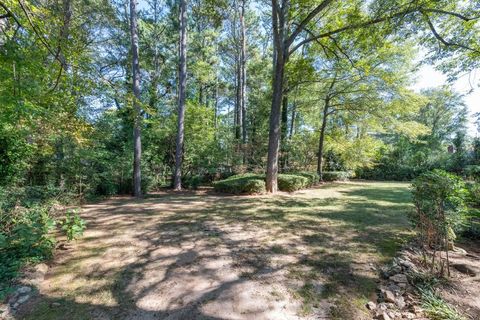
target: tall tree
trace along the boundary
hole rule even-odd
[[[140,104],[140,79],[138,33],[138,28],[136,6],[136,0],[130,0],[130,29],[131,39],[132,61],[132,72],[133,80],[132,78],[133,96],[134,125],[133,127],[134,149],[133,174],[134,190],[134,197],[142,197],[141,182],[141,155],[142,151],[141,138],[141,126],[142,118]]]
[[[240,8],[240,18],[239,16],[240,24],[240,105],[242,117],[241,119],[242,135],[242,144],[245,146],[247,138],[246,115],[246,66],[246,33],[245,16],[245,12],[246,0],[242,0]],[[245,153],[244,155],[244,162],[245,160]]]
[[[179,59],[178,82],[178,111],[177,130],[176,147],[175,162],[174,185],[174,190],[181,190],[181,182],[183,153],[184,137],[185,101],[186,103],[186,79],[187,75],[186,54],[187,47],[186,10],[186,0],[180,0],[179,21]]]
[[[321,44],[324,39],[335,43],[335,36],[345,32],[366,28],[383,22],[390,21],[400,24],[406,21],[416,25],[423,23],[422,27],[429,29],[436,39],[445,46],[469,50],[477,53],[479,49],[473,49],[466,45],[448,41],[438,34],[429,16],[432,14],[458,18],[467,23],[473,19],[453,11],[462,9],[460,5],[451,6],[446,2],[413,2],[407,5],[400,4],[387,1],[375,1],[371,3],[368,11],[362,11],[358,3],[351,2],[340,6],[332,0],[324,0],[312,7],[310,1],[293,3],[289,0],[272,0],[272,7],[273,57],[273,66],[272,99],[269,123],[269,142],[268,146],[266,188],[268,192],[277,192],[277,182],[281,128],[281,111],[284,92],[285,67],[291,55],[297,50],[305,45],[314,42]],[[470,25],[465,25],[463,29],[472,29]],[[341,48],[337,47],[333,50],[342,52]]]

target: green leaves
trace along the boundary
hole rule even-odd
[[[61,229],[65,234],[67,238],[67,241],[71,241],[76,239],[82,236],[85,229],[86,225],[85,221],[79,216],[78,211],[74,210],[67,211],[64,219],[59,222]]]

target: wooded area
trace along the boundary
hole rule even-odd
[[[74,206],[110,196],[132,195],[139,201],[147,201],[158,192],[194,190],[231,194],[264,194],[266,204],[277,196],[330,182],[352,179],[414,182],[412,189],[416,213],[409,216],[421,238],[422,245],[433,249],[433,258],[454,246],[450,233],[479,235],[480,177],[480,113],[471,113],[465,102],[465,96],[452,88],[455,80],[470,75],[472,90],[479,85],[474,75],[480,64],[480,2],[476,0],[460,1],[434,0],[351,0],[347,1],[319,0],[183,0],[175,1],[153,0],[0,0],[0,257],[5,262],[0,269],[0,280],[7,282],[16,277],[22,266],[51,257],[57,236],[51,236],[56,222],[69,241],[79,237],[86,227],[78,212],[70,209],[55,210],[55,205]],[[417,70],[428,65],[445,74],[448,81],[444,86],[417,90]],[[0,298],[7,296],[10,285],[0,286]],[[436,223],[424,225],[425,221],[444,221]],[[476,131],[468,128],[475,121]]]

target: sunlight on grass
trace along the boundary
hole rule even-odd
[[[284,192],[274,196],[221,196],[214,194],[177,194],[153,195],[137,202],[112,202],[92,211],[91,225],[85,237],[78,241],[75,253],[65,257],[63,262],[56,266],[55,272],[49,280],[49,287],[42,292],[48,301],[62,301],[61,307],[52,308],[43,300],[27,319],[60,319],[67,314],[72,319],[88,319],[93,311],[113,315],[118,308],[127,310],[139,308],[136,283],[144,279],[148,282],[148,274],[159,277],[152,285],[161,284],[163,277],[198,263],[197,257],[210,255],[211,251],[219,248],[235,262],[226,267],[229,273],[236,274],[239,281],[255,281],[263,270],[269,270],[278,266],[286,265],[285,281],[292,281],[301,284],[282,293],[273,289],[266,293],[274,300],[288,299],[287,294],[302,303],[298,315],[307,315],[327,301],[333,305],[330,316],[342,315],[347,318],[354,318],[365,311],[363,305],[375,291],[377,274],[374,267],[390,259],[410,234],[406,212],[411,209],[408,183],[349,182],[328,184],[290,194]],[[202,251],[192,252],[191,261],[187,254],[179,261],[183,249],[202,241],[208,246]],[[177,256],[165,257],[160,252],[169,245]],[[205,269],[197,275],[202,278],[213,269]],[[102,219],[110,229],[104,230],[98,219]],[[254,237],[243,235],[242,232],[251,232]],[[128,234],[139,243],[133,243]],[[210,262],[215,265],[215,255]],[[189,291],[179,293],[189,296]],[[232,236],[240,237],[233,241]],[[122,212],[123,204],[127,210]],[[208,301],[216,299],[209,296]]]

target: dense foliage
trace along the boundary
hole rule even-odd
[[[71,196],[63,193],[56,188],[23,187],[23,188],[0,189],[0,262],[0,298],[7,292],[10,284],[9,280],[16,276],[21,267],[29,263],[37,262],[50,257],[57,241],[58,231],[66,236],[68,242],[81,236],[85,228],[85,224],[76,211],[66,211],[65,216],[57,204],[62,203],[68,203],[72,201]]]
[[[435,170],[422,174],[414,180],[412,193],[415,206],[416,209],[411,213],[410,217],[412,221],[419,233],[420,239],[423,245],[429,248],[433,248],[432,268],[433,270],[436,250],[442,250],[448,252],[456,237],[456,232],[462,227],[466,220],[467,212],[466,200],[468,193],[464,181],[459,177],[441,170]]]
[[[344,180],[354,171],[359,178],[409,180],[431,169],[440,168],[477,179],[480,162],[480,141],[470,141],[466,131],[467,111],[459,94],[448,88],[429,89],[419,92],[412,90],[413,74],[419,52],[425,57],[423,63],[434,63],[451,78],[478,67],[479,57],[477,6],[476,1],[459,2],[426,0],[409,2],[385,0],[332,2],[272,0],[273,11],[264,1],[203,0],[187,1],[142,0],[136,8],[136,1],[64,0],[54,1],[0,0],[0,186],[2,255],[17,255],[18,261],[47,256],[53,244],[50,235],[53,226],[51,200],[72,203],[99,196],[148,192],[164,187],[193,188],[212,183],[215,190],[233,193],[259,193],[276,190],[277,179],[280,190],[292,191],[316,184],[320,180]],[[84,226],[75,213],[64,213],[57,219],[70,240],[81,233]],[[476,194],[477,186],[471,186],[471,195]],[[16,264],[4,267],[16,271]]]

